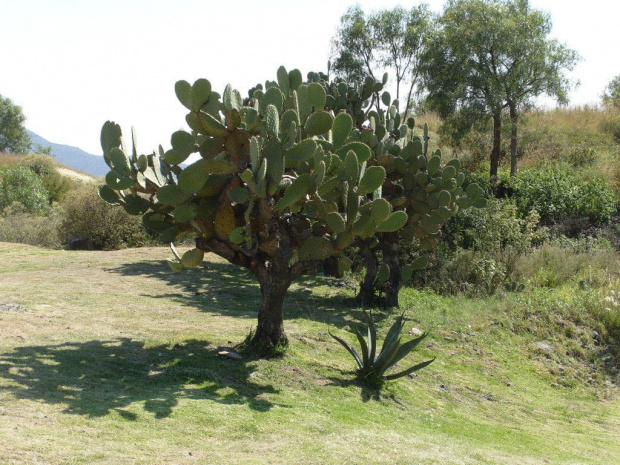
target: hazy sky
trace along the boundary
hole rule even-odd
[[[330,42],[341,16],[354,1],[344,0],[314,0],[307,2],[272,0],[253,1],[139,0],[0,0],[0,94],[21,106],[27,118],[26,127],[50,141],[79,147],[91,153],[100,154],[99,134],[102,124],[109,119],[119,122],[127,135],[132,125],[136,127],[140,151],[147,154],[161,143],[167,149],[171,133],[185,126],[185,111],[174,95],[174,83],[181,78],[190,82],[202,77],[209,79],[220,94],[229,82],[245,96],[248,88],[267,79],[274,80],[278,66],[283,65],[288,69],[299,68],[304,75],[309,71],[325,71],[330,49]],[[583,60],[570,76],[582,84],[571,95],[571,104],[597,103],[606,84],[620,72],[620,28],[618,24],[620,5],[616,0],[591,0],[575,3],[564,0],[530,0],[531,7],[550,12],[554,24],[552,36],[580,53]],[[358,2],[366,12],[399,4],[409,8],[415,2],[362,0]],[[441,11],[443,0],[425,1],[435,11]]]

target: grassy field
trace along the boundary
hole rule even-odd
[[[0,464],[12,464],[468,464],[616,464],[620,455],[620,399],[603,362],[586,366],[566,355],[564,337],[528,332],[528,319],[541,318],[535,308],[543,297],[529,294],[481,299],[446,297],[413,290],[404,290],[400,300],[410,319],[405,329],[419,328],[433,333],[414,362],[436,355],[437,361],[414,376],[391,383],[383,393],[372,392],[353,382],[353,361],[327,333],[328,329],[345,334],[341,329],[360,320],[361,309],[349,309],[343,301],[354,292],[348,284],[319,277],[296,282],[286,300],[285,324],[292,346],[283,358],[230,360],[218,356],[218,348],[240,343],[254,326],[260,295],[250,274],[210,257],[202,268],[172,275],[163,261],[170,254],[166,248],[147,248],[110,252],[74,252],[49,250],[0,242]],[[383,331],[393,321],[394,313],[376,312]],[[543,298],[563,300],[566,289]]]

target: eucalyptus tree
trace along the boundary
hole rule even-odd
[[[335,74],[351,81],[363,81],[367,76],[375,79],[387,72],[389,76],[393,76],[396,99],[405,98],[404,115],[408,114],[411,108],[412,99],[419,90],[421,74],[420,59],[433,25],[433,16],[426,4],[421,4],[408,10],[400,6],[373,12],[367,15],[358,5],[349,8],[341,18],[340,26],[333,40],[332,60],[331,65]],[[375,104],[380,101],[376,97]]]
[[[573,69],[579,58],[576,52],[549,37],[552,25],[549,13],[530,8],[528,0],[448,0],[439,21],[438,27],[422,60],[428,108],[437,111],[442,118],[460,118],[468,127],[482,119],[491,119],[493,123],[493,145],[490,157],[490,177],[496,179],[499,163],[502,132],[502,114],[508,111],[511,127],[511,175],[515,175],[517,170],[518,119],[522,110],[535,103],[537,97],[545,95],[555,98],[559,103],[566,103],[571,84],[565,73]]]

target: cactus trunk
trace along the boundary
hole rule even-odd
[[[375,281],[377,277],[379,265],[378,260],[374,252],[370,247],[367,241],[360,241],[359,247],[366,271],[364,279],[360,284],[360,288],[355,300],[359,303],[365,305],[372,305],[375,301]]]
[[[256,332],[251,342],[252,345],[270,349],[279,346],[285,346],[289,343],[283,327],[283,305],[285,296],[292,282],[288,266],[284,265],[283,267],[277,266],[277,263],[270,262],[267,266],[262,266],[252,269],[259,280],[262,298],[261,307],[258,316],[258,323]]]
[[[398,296],[401,283],[400,277],[401,275],[401,268],[399,258],[399,236],[397,231],[392,233],[385,233],[383,236],[381,246],[383,254],[383,262],[389,266],[390,270],[390,277],[383,285],[383,289],[385,293],[384,301],[382,305],[389,308],[399,308]]]

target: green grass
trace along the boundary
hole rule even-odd
[[[591,320],[574,318],[570,307],[588,299],[566,288],[481,299],[439,296],[428,292],[403,290],[401,304],[410,319],[404,331],[416,327],[433,333],[413,362],[437,355],[436,363],[410,377],[393,382],[380,394],[354,383],[352,358],[326,333],[360,322],[361,309],[349,309],[344,301],[354,293],[348,285],[321,277],[296,281],[285,303],[286,328],[292,347],[282,358],[263,360],[248,355],[240,362],[219,357],[217,348],[240,343],[254,326],[260,295],[250,274],[210,257],[201,268],[172,275],[163,261],[169,254],[165,248],[134,249],[116,252],[66,252],[0,243],[0,304],[12,304],[0,312],[0,464],[195,464],[335,464],[613,464],[620,455],[620,412],[613,363],[600,361],[605,349],[587,337]],[[375,311],[380,328],[385,332],[397,313]],[[569,354],[564,346],[579,340],[580,354]],[[541,350],[536,342],[547,342],[551,350]]]

